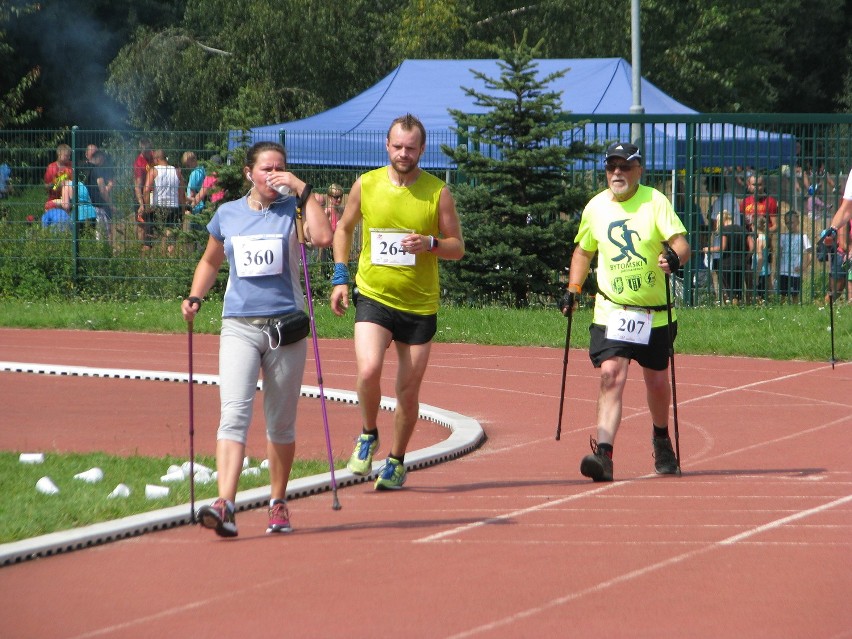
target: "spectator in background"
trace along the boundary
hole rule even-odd
[[[206,173],[204,166],[199,164],[195,153],[191,151],[186,151],[182,156],[181,161],[184,167],[190,171],[186,186],[185,200],[187,209],[187,216],[184,230],[204,230],[204,225],[194,221],[194,217],[200,214],[204,208],[204,196],[202,192]]]
[[[782,302],[798,303],[801,289],[802,274],[809,268],[812,249],[810,239],[807,234],[801,232],[799,219],[799,215],[794,209],[785,214],[785,228],[779,239],[779,292],[781,296]]]
[[[760,217],[756,219],[756,229],[753,237],[754,247],[754,251],[752,257],[752,266],[751,270],[752,278],[749,288],[754,293],[756,301],[761,302],[766,299],[767,289],[767,279],[770,273],[768,257],[769,256],[768,241],[766,230],[766,218]]]
[[[90,174],[95,165],[93,161],[94,154],[100,149],[96,144],[88,144],[85,153],[85,159],[82,166],[78,165],[78,178],[86,184],[90,191],[92,190],[92,184],[90,178]]]
[[[62,187],[67,180],[71,178],[73,169],[71,155],[72,157],[72,151],[70,146],[66,144],[58,144],[56,151],[56,160],[48,165],[43,178],[47,194],[48,201],[54,201],[61,198],[62,194]]]
[[[751,252],[751,239],[744,227],[733,223],[733,218],[730,212],[726,210],[722,212],[722,225],[720,231],[719,276],[725,303],[732,303],[736,305],[744,298],[744,275],[748,262],[748,257]]]
[[[5,161],[0,166],[0,199],[8,197],[11,191],[10,181],[11,177],[11,169]]]
[[[150,199],[146,202],[144,192],[148,174],[153,163],[152,144],[148,138],[140,138],[139,143],[140,152],[133,164],[134,184],[134,192],[137,205],[136,219],[137,223],[137,238],[144,244],[143,248],[150,248],[150,235],[152,222],[151,218]]]
[[[329,218],[332,230],[336,229],[337,223],[342,215],[344,207],[343,204],[343,188],[339,184],[333,183],[328,189],[328,204],[326,211]]]
[[[777,200],[766,193],[764,177],[755,174],[747,179],[747,187],[749,194],[743,200],[740,206],[740,211],[744,214],[745,227],[747,231],[754,232],[756,217],[764,217],[767,221],[766,233],[769,241],[768,246],[768,263],[772,264],[774,257],[778,252],[777,242],[779,231],[778,223],[779,208]],[[771,290],[775,291],[774,271],[770,268],[768,283]]]
[[[93,204],[96,210],[97,221],[96,226],[96,239],[106,239],[112,243],[115,237],[115,229],[112,222],[114,209],[112,199],[112,190],[115,185],[112,166],[107,166],[107,156],[102,150],[96,150],[90,159],[91,166],[88,176],[87,188]]]
[[[705,185],[708,193],[713,199],[709,209],[710,227],[717,229],[721,227],[721,211],[726,210],[732,214],[733,223],[742,225],[742,215],[740,212],[739,202],[734,194],[725,188],[725,181],[722,175],[713,174],[706,176]]]
[[[46,210],[42,218],[42,226],[47,227],[55,225],[64,230],[68,230],[75,217],[73,209],[75,192],[76,188],[77,209],[76,218],[81,230],[94,229],[97,217],[97,213],[91,199],[88,189],[84,183],[75,179],[73,171],[60,187],[60,197],[48,202],[45,206]]]
[[[215,204],[219,203],[225,196],[225,192],[221,189],[217,187],[218,174],[215,167],[221,166],[222,162],[220,155],[215,155],[210,158],[211,173],[204,178],[201,190],[198,195],[198,199],[206,206],[206,203]]]
[[[194,152],[190,151],[186,151],[182,156],[182,163],[184,167],[190,171],[186,187],[186,203],[192,214],[200,213],[204,207],[203,197],[201,193],[206,175],[206,171],[204,167],[198,164],[197,158]]]
[[[153,152],[153,163],[148,173],[143,193],[143,200],[151,202],[149,218],[151,222],[146,238],[146,245],[150,247],[155,235],[159,234],[169,254],[174,254],[174,244],[172,240],[176,229],[180,228],[182,224],[182,210],[185,202],[184,185],[182,174],[174,166],[170,165],[164,151],[156,148]]]
[[[703,247],[702,251],[705,255],[705,265],[710,271],[713,290],[717,298],[721,293],[719,278],[719,264],[721,249],[721,236],[720,229],[721,219],[719,217],[712,219],[713,229],[710,235],[708,246]]]

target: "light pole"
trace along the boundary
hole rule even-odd
[[[631,35],[632,77],[632,91],[633,103],[630,108],[630,114],[644,114],[644,108],[641,102],[641,46],[640,23],[640,0],[631,0]],[[642,144],[643,132],[643,127],[641,123],[636,122],[631,125],[631,141],[645,151]]]

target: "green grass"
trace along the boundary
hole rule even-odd
[[[679,331],[676,346],[677,353],[727,355],[824,361],[830,357],[829,308],[821,304],[745,307],[710,307],[679,309]],[[48,328],[183,333],[187,328],[179,313],[179,299],[169,302],[146,300],[135,302],[106,302],[85,299],[79,302],[2,300],[0,304],[0,326],[26,328]],[[564,347],[566,320],[554,309],[461,308],[445,307],[440,310],[436,341],[493,345]],[[352,309],[342,318],[335,316],[324,301],[314,304],[317,329],[321,338],[352,338]],[[839,359],[848,359],[852,354],[852,305],[837,301],[834,308],[835,342],[836,354]],[[206,302],[193,327],[197,333],[218,333],[221,325],[221,302]],[[574,314],[571,346],[587,347],[591,309],[581,308]]]
[[[170,464],[181,463],[175,458],[115,457],[98,452],[84,455],[49,455],[43,465],[26,465],[18,463],[18,453],[0,452],[0,483],[4,488],[4,498],[0,503],[0,543],[189,502],[188,481],[174,486],[169,499],[150,501],[144,498],[145,483],[157,483]],[[678,353],[723,355],[825,361],[830,358],[829,308],[820,304],[795,306],[738,307],[679,309],[679,333],[675,347]],[[163,302],[144,300],[132,303],[122,303],[85,300],[77,303],[5,300],[0,301],[0,326],[24,328],[48,328],[183,333],[187,330],[179,312],[179,301]],[[438,342],[564,348],[567,321],[553,309],[460,308],[444,307],[439,316]],[[336,317],[324,302],[315,303],[316,324],[321,338],[352,338],[352,310],[343,318]],[[838,360],[852,358],[852,306],[838,302],[834,306],[835,346]],[[222,303],[208,302],[194,324],[197,333],[219,333]],[[574,314],[571,346],[587,348],[591,310],[583,307]],[[62,488],[62,500],[42,495],[34,490],[37,479],[47,474]],[[295,464],[293,478],[327,471],[326,461],[302,460]],[[105,470],[105,480],[92,486],[72,479],[75,473],[97,466]],[[128,499],[109,500],[105,497],[120,481],[129,485],[133,495]],[[257,478],[241,477],[240,489],[268,485],[268,474]],[[215,496],[215,485],[198,485],[197,500]],[[214,468],[215,460],[201,457],[198,462]]]
[[[43,464],[27,464],[19,462],[19,452],[0,451],[0,483],[4,490],[4,498],[0,502],[0,544],[160,509],[190,503],[189,480],[165,483],[160,480],[171,465],[181,465],[186,459],[171,457],[154,458],[138,456],[119,457],[102,453],[46,453]],[[328,472],[327,461],[296,460],[291,475],[291,479]],[[245,490],[269,485],[268,470],[261,470],[259,476],[244,476],[240,478],[240,489]],[[73,478],[76,474],[94,467],[100,468],[105,475],[102,481],[92,484]],[[59,495],[46,495],[35,490],[36,483],[43,476],[50,477],[60,490]],[[149,500],[145,495],[145,484],[169,486],[169,497]],[[217,496],[216,483],[196,484],[196,501]],[[111,499],[107,497],[120,482],[131,489],[130,497]],[[198,456],[196,462],[215,470],[215,458]],[[250,466],[258,466],[261,460],[250,460]]]

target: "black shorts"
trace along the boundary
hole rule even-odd
[[[667,326],[652,328],[649,343],[646,345],[607,339],[605,326],[593,324],[590,327],[590,339],[589,356],[595,368],[599,368],[603,362],[614,357],[619,356],[634,360],[644,368],[659,371],[664,370],[668,367],[669,353],[669,335]],[[677,333],[677,321],[671,324],[673,342]]]
[[[391,332],[393,340],[402,343],[412,345],[424,344],[431,341],[437,330],[437,314],[427,315],[419,315],[396,310],[361,294],[357,289],[353,289],[353,302],[356,308],[355,317],[355,322],[367,322],[377,324]]]

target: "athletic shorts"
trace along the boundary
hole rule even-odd
[[[399,311],[361,294],[356,287],[353,291],[353,302],[356,308],[355,317],[355,322],[367,322],[377,324],[391,332],[393,341],[411,345],[425,344],[431,341],[437,330],[437,314],[427,315],[420,315]]]
[[[644,368],[659,371],[664,370],[668,367],[669,351],[669,339],[668,326],[652,328],[649,343],[646,345],[607,339],[605,326],[593,324],[590,327],[590,339],[589,356],[595,368],[600,368],[603,362],[614,357],[618,356],[637,361]],[[677,321],[671,324],[673,342],[677,332]]]

